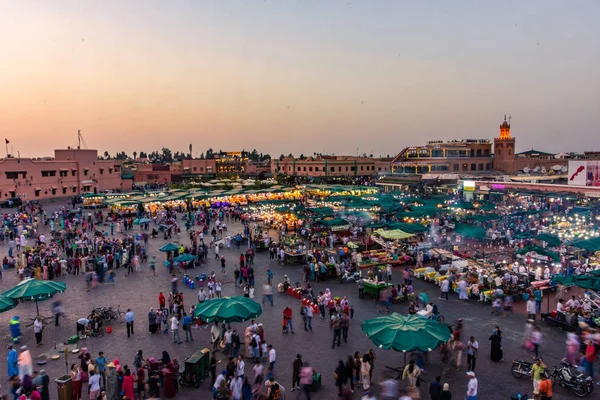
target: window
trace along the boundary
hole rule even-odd
[[[67,193],[67,189],[68,188],[64,187],[62,189],[62,194],[66,194]]]
[[[200,172],[203,172],[204,167],[203,169],[203,167],[199,167]]]
[[[313,171],[313,167],[309,167],[309,171],[312,172]]]
[[[72,193],[76,193],[76,187],[72,187]]]
[[[315,172],[318,172],[319,171],[319,167],[317,165],[315,168]]]
[[[379,167],[378,170],[378,172],[381,172],[381,167]]]
[[[35,197],[39,197],[40,193],[40,190],[35,190]]]
[[[348,168],[346,165],[345,170],[347,172],[348,172]]]
[[[306,166],[303,167],[303,168],[304,173],[305,172],[307,171]]]
[[[56,191],[57,189],[56,188],[52,188],[52,195],[56,195]]]
[[[87,176],[88,174],[88,169],[84,169],[84,175]]]
[[[67,177],[68,173],[69,172],[65,170],[61,170],[59,175],[61,176],[59,177]]]
[[[363,166],[360,166],[360,170],[363,171]]]
[[[73,170],[71,171],[72,173],[73,178],[76,174],[76,170]]]
[[[486,163],[486,170],[491,170],[491,163]]]
[[[512,155],[511,154],[511,150],[509,147],[508,152],[508,156]]]
[[[478,165],[478,169],[481,171],[483,171],[484,167],[484,165],[485,164],[481,163]]]
[[[195,167],[194,166],[193,171],[197,171],[197,167]]]
[[[474,171],[476,171],[477,167],[476,169],[476,164],[474,163],[471,164],[471,169],[469,170]]]
[[[113,168],[111,168],[113,167],[109,168],[109,174],[112,174],[113,172]]]
[[[338,172],[341,172],[342,170],[341,166],[339,167],[338,168]]]
[[[500,148],[499,147],[496,151],[498,156],[501,156],[502,152]]]
[[[353,165],[351,168],[350,166],[350,171],[354,172],[356,169],[355,165],[354,167]]]
[[[462,171],[468,171],[468,165],[465,163],[463,163],[462,166]]]
[[[457,164],[453,164],[453,171],[456,172],[459,170],[459,165]]]
[[[443,150],[441,149],[432,149],[431,152],[431,157],[443,157]]]
[[[19,179],[20,176],[20,174],[23,179],[26,179],[27,175],[27,172],[25,171],[15,171],[13,172],[5,172],[6,178],[9,179]]]
[[[482,150],[481,149],[477,149],[477,156],[481,156],[482,154]]]
[[[484,156],[488,156],[490,155],[490,151],[489,149],[485,149],[484,152]]]
[[[104,169],[102,168],[100,168],[99,171],[101,175],[103,175]]]
[[[335,167],[330,167],[330,171],[333,172],[335,171]]]

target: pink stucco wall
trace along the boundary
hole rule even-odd
[[[55,157],[39,159],[19,158],[10,158],[0,159],[0,198],[5,199],[18,196],[30,200],[65,197],[90,192],[108,190],[124,190],[121,178],[121,166],[118,161],[110,160],[98,160],[96,150],[61,149],[55,151]]]

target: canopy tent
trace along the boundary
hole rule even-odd
[[[407,233],[414,234],[422,233],[428,230],[428,228],[420,224],[416,223],[393,222],[389,224],[389,228],[392,229],[397,229],[403,231]]]
[[[403,315],[396,313],[364,321],[361,327],[363,331],[372,341],[377,346],[384,349],[392,349],[399,352],[410,352],[418,350],[428,352],[437,348],[440,344],[445,343],[450,339],[451,333],[447,326],[433,320],[416,315]]]
[[[400,240],[409,238],[415,236],[414,234],[407,233],[400,230],[387,230],[379,229],[373,232],[373,233],[387,240]]]
[[[579,240],[568,243],[568,246],[583,249],[588,251],[595,252],[600,250],[600,237],[593,237],[595,238]]]
[[[164,252],[169,252],[178,251],[180,248],[180,246],[176,244],[170,243],[169,243],[159,248],[159,251]]]
[[[206,322],[210,322],[214,321],[221,322],[242,322],[262,315],[262,308],[260,304],[250,298],[238,296],[230,297],[211,299],[198,304],[195,308],[194,312],[194,316]]]
[[[546,242],[549,246],[554,247],[560,246],[562,242],[561,242],[560,238],[554,235],[550,234],[543,233],[536,236],[535,235],[535,239]]]
[[[593,275],[572,275],[568,276],[560,275],[553,277],[551,282],[555,284],[560,284],[568,286],[572,286],[574,285],[584,289],[592,290],[596,291],[600,291],[600,275],[595,274]]]
[[[178,256],[174,258],[174,261],[177,262],[187,262],[194,261],[198,258],[196,256],[186,253],[183,254]]]
[[[470,219],[477,222],[483,222],[495,220],[499,220],[501,218],[499,215],[495,214],[485,214],[481,215],[475,215],[467,217],[467,219]]]
[[[522,255],[524,255],[530,252],[533,252],[539,255],[545,256],[550,258],[551,260],[556,261],[560,261],[560,256],[556,253],[538,246],[527,246],[517,251],[517,254]]]
[[[329,219],[316,221],[314,224],[317,225],[322,225],[327,227],[340,226],[350,225],[350,224],[347,220],[340,218],[337,218],[333,219]]]
[[[7,297],[3,295],[0,295],[0,313],[10,310],[16,307],[17,303],[17,301],[11,298]]]
[[[66,284],[67,283],[49,280],[38,280],[30,278],[20,282],[19,284],[3,293],[3,296],[15,300],[32,300],[35,302],[36,306],[37,315],[39,315],[38,301],[41,301],[49,299],[57,293],[63,293],[66,289]]]
[[[456,224],[455,229],[455,233],[459,235],[468,237],[474,239],[481,240],[485,239],[486,235],[486,231],[484,228],[472,225],[464,224]]]

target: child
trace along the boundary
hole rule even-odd
[[[249,291],[249,297],[252,299],[254,299],[254,293],[255,291],[254,286],[250,286]]]
[[[285,315],[282,320],[282,334],[284,335],[288,333],[287,325],[287,321],[285,317]]]
[[[354,309],[352,304],[350,307],[350,318],[353,319],[354,313]]]

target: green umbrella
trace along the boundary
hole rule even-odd
[[[180,246],[172,243],[170,243],[163,246],[159,249],[159,251],[164,252],[171,252],[176,251],[180,249]]]
[[[16,307],[17,303],[16,301],[3,295],[0,295],[0,313],[7,311]]]
[[[63,293],[66,289],[66,283],[48,280],[27,279],[21,282],[16,286],[3,293],[3,295],[14,300],[35,300],[37,313],[39,316],[39,310],[37,302],[49,299],[57,293]]]
[[[196,256],[186,253],[183,254],[175,258],[174,259],[175,262],[187,262],[196,260]]]
[[[260,304],[249,298],[238,296],[233,297],[219,298],[208,300],[198,304],[194,311],[194,316],[200,318],[204,321],[209,322],[215,321],[222,322],[242,322],[262,315],[262,308]]]
[[[400,352],[411,352],[418,349],[424,351],[431,351],[450,339],[451,333],[447,326],[433,320],[416,315],[403,315],[396,313],[364,321],[362,325],[362,329],[373,342],[377,346],[384,349],[393,349]]]

